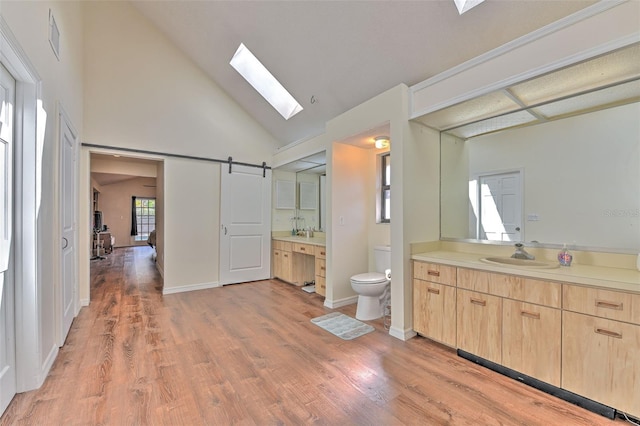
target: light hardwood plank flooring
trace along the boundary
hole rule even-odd
[[[310,319],[329,312],[319,295],[305,293],[298,288],[275,280],[232,285],[220,288],[162,296],[161,281],[147,247],[117,249],[106,259],[92,263],[91,303],[78,315],[49,375],[41,389],[17,395],[0,420],[0,425],[228,425],[299,425],[304,424],[355,425],[622,425],[545,394],[457,357],[453,351],[420,337],[403,342],[388,335],[381,320],[370,322],[377,330],[351,341],[343,341],[311,323]],[[354,305],[338,310],[354,317]]]

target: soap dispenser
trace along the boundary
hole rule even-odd
[[[566,247],[565,243],[562,250],[558,253],[558,260],[561,266],[570,266],[572,262],[573,256],[571,255]]]

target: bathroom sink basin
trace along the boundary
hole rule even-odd
[[[483,262],[496,265],[508,267],[522,268],[527,269],[551,269],[558,268],[560,264],[549,262],[539,261],[526,259],[522,259],[507,257],[487,257],[479,259]]]

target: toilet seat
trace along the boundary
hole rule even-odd
[[[384,273],[374,272],[364,273],[355,275],[351,277],[351,281],[356,283],[363,284],[374,284],[383,283],[388,281]]]

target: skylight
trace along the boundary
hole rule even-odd
[[[483,2],[485,0],[454,0],[456,6],[460,15],[479,4]]]
[[[248,83],[252,86],[287,120],[304,109],[282,85],[252,53],[242,42],[230,62],[230,65],[243,76]]]

